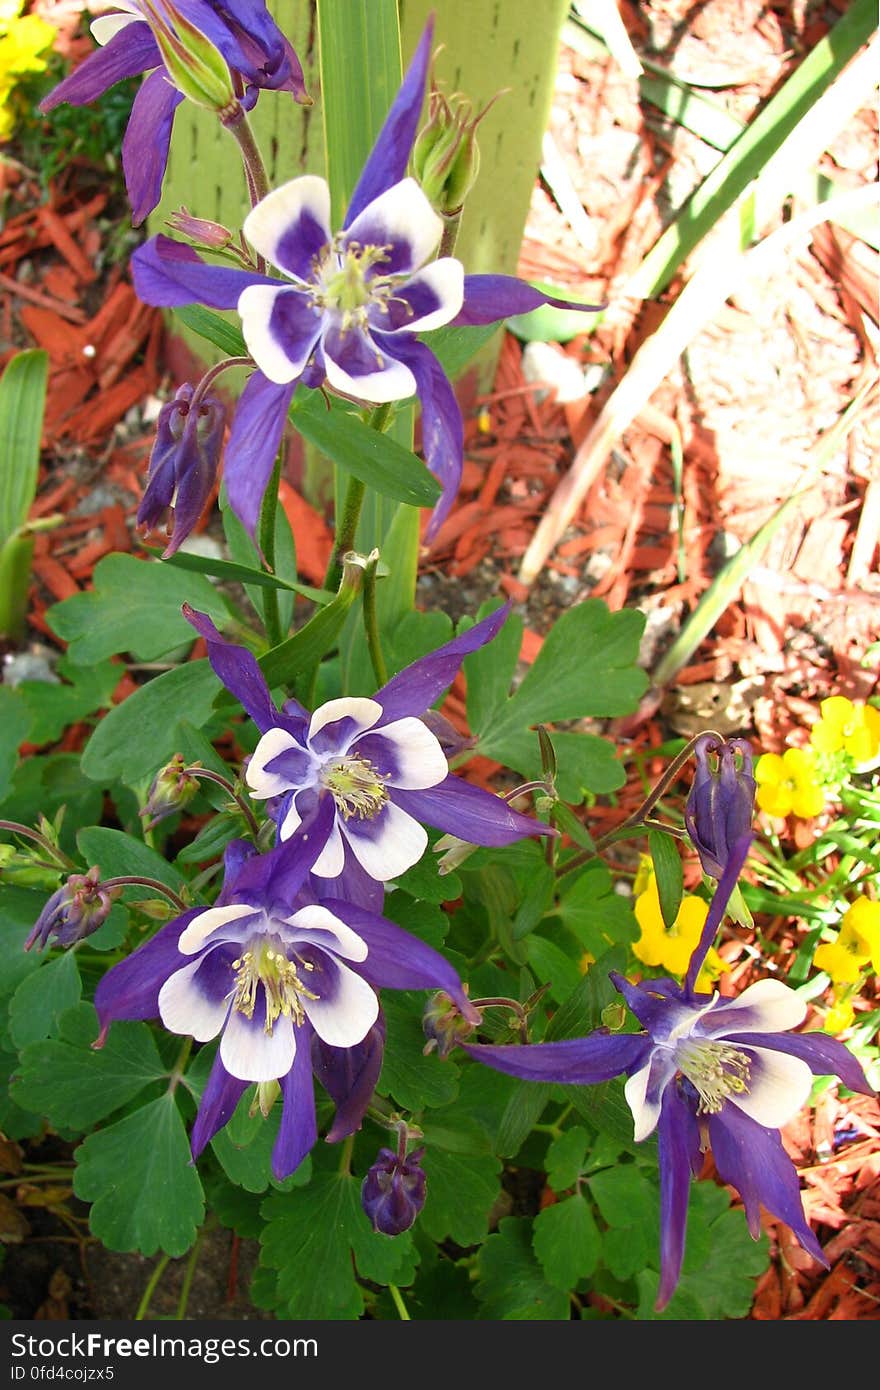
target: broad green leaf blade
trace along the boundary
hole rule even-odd
[[[417,507],[433,506],[440,494],[440,485],[422,461],[388,435],[372,429],[358,417],[343,410],[327,409],[322,397],[312,393],[312,399],[292,413],[291,419],[298,432],[338,466],[383,496]]]
[[[88,1218],[94,1235],[110,1250],[137,1251],[148,1257],[159,1250],[178,1258],[191,1247],[204,1216],[204,1200],[201,1184],[193,1166],[184,1124],[172,1093],[168,1093],[111,1126],[91,1134],[76,1151],[77,1165],[73,1188],[78,1197],[93,1204]]]
[[[103,878],[134,875],[156,879],[178,892],[187,887],[187,881],[162,855],[129,834],[104,826],[82,828],[77,837],[77,847],[89,867],[99,866]],[[143,886],[133,886],[123,891],[141,898],[146,894]]]
[[[31,714],[32,723],[28,735],[28,741],[38,745],[60,740],[68,727],[96,711],[110,707],[112,694],[119,682],[122,670],[118,664],[109,661],[77,667],[67,656],[60,660],[56,669],[58,675],[64,677],[64,682],[22,681],[17,688]]]
[[[0,685],[0,798],[5,796],[17,762],[19,745],[28,737],[32,721],[32,715],[21,692],[12,687]]]
[[[197,728],[205,724],[213,713],[213,702],[221,686],[205,658],[173,669],[149,681],[108,713],[98,725],[82,755],[82,771],[93,781],[108,784],[118,780],[133,784],[155,773],[176,752],[177,720],[182,717]]]
[[[103,558],[94,569],[94,589],[71,596],[49,609],[48,619],[55,633],[69,643],[70,658],[79,665],[87,665],[124,651],[145,662],[153,661],[187,642],[195,641],[195,632],[180,611],[184,602],[207,614],[220,625],[228,618],[228,605],[208,579],[198,574],[186,574],[161,562],[138,559],[130,555],[114,553]]]
[[[259,665],[270,687],[308,681],[314,669],[321,660],[336,644],[355,597],[354,589],[344,586],[331,601],[310,619],[308,623],[295,634],[259,658]]]
[[[391,1094],[400,1105],[410,1110],[420,1110],[424,1107],[444,1106],[454,1100],[458,1085],[458,1069],[450,1060],[440,1061],[435,1054],[423,1055],[425,1037],[421,1027],[421,1013],[425,997],[396,991],[386,995],[382,1001],[388,1030],[382,1070],[378,1088],[381,1094]]]
[[[247,346],[239,329],[216,312],[199,305],[176,306],[174,313],[184,325],[215,346],[221,349],[226,357],[248,356]]]
[[[402,71],[397,0],[372,0],[367,4],[352,4],[350,0],[318,0],[317,8],[322,105],[328,178],[331,194],[333,228],[339,227],[362,169],[400,85]]]
[[[9,1013],[9,1029],[12,1040],[18,1048],[49,1037],[57,1031],[60,1016],[78,1004],[81,995],[82,985],[74,954],[69,950],[62,955],[42,964],[40,968],[21,982],[10,1002]]]
[[[480,1250],[477,1261],[478,1277],[475,1291],[482,1306],[481,1315],[483,1319],[506,1320],[568,1320],[570,1316],[569,1295],[549,1283],[532,1249],[532,1222],[525,1218],[507,1217],[500,1222],[497,1233],[490,1236]]]
[[[649,850],[653,864],[663,922],[667,931],[671,930],[675,923],[681,905],[683,890],[683,869],[681,859],[672,836],[658,830],[651,830],[648,836]]]
[[[331,592],[284,579],[278,575],[255,569],[247,565],[222,560],[178,550],[174,555],[163,561],[164,565],[257,587],[275,588],[296,593],[320,605],[328,603],[334,596]],[[158,557],[159,551],[150,551],[154,555]]]
[[[534,1220],[533,1248],[549,1283],[561,1290],[573,1290],[581,1279],[587,1278],[595,1270],[601,1252],[602,1240],[589,1204],[579,1192],[562,1201],[544,1208]]]
[[[8,362],[0,380],[0,548],[25,522],[35,495],[38,477],[40,445],[48,379],[48,353],[40,348],[17,353]]]
[[[60,1018],[58,1038],[32,1043],[24,1049],[14,1085],[14,1099],[26,1109],[42,1115],[55,1127],[85,1130],[132,1100],[148,1085],[168,1075],[148,1026],[140,1022],[114,1022],[101,1050],[91,1048],[100,1031],[93,1006],[83,1003]]]

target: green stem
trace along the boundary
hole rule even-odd
[[[38,832],[17,822],[4,820],[0,820],[0,831],[5,830],[32,840],[41,846],[55,862],[54,867],[59,866],[65,869],[75,869],[75,863],[45,837]]]
[[[259,540],[265,566],[269,573],[275,573],[275,534],[278,497],[283,458],[280,448],[263,500],[260,517]],[[271,648],[283,642],[285,634],[281,626],[278,590],[273,587],[263,590],[263,608],[267,639]]]
[[[357,530],[366,489],[365,483],[349,475],[345,496],[336,521],[334,545],[322,587],[334,592],[338,589],[342,574],[342,556],[347,552],[354,549]],[[367,423],[369,427],[382,433],[385,429],[392,414],[392,403],[385,403],[375,407],[370,414]]]
[[[351,1172],[351,1161],[353,1152],[354,1140],[354,1136],[350,1135],[342,1143],[338,1171],[341,1175],[350,1176]]]
[[[170,1255],[162,1254],[151,1275],[134,1316],[135,1322],[146,1318],[150,1302],[161,1277],[170,1261]]]
[[[232,784],[225,778],[212,770],[199,766],[185,768],[183,774],[211,781],[223,787],[238,806],[242,813],[255,840],[259,837],[260,827],[251,809],[243,797],[238,794]]]
[[[199,1231],[189,1255],[185,1269],[175,1317],[179,1320],[185,1319],[191,1288],[197,1265],[202,1243],[207,1229],[207,1223]]]
[[[379,556],[377,551],[370,556],[365,569],[363,589],[363,616],[369,653],[374,673],[378,686],[384,686],[388,680],[388,673],[381,645],[376,604],[376,572]]]
[[[181,913],[186,911],[186,905],[176,892],[167,885],[156,879],[144,876],[134,875],[124,875],[101,880],[100,885],[101,889],[137,885],[151,888],[167,897],[178,909]]]
[[[411,1319],[400,1291],[395,1284],[389,1284],[388,1289],[401,1320],[411,1320]]]
[[[183,1077],[193,1044],[193,1037],[186,1037],[169,1078],[169,1083],[167,1089],[167,1094],[173,1094]]]

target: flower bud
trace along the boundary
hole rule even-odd
[[[430,202],[442,214],[449,216],[457,215],[476,180],[479,169],[479,150],[476,138],[476,128],[494,102],[496,96],[474,116],[469,101],[454,98],[451,105],[438,89],[432,86],[429,98],[429,121],[416,138],[413,153],[414,172]]]
[[[747,740],[740,738],[721,740],[714,734],[703,734],[695,743],[696,771],[685,809],[685,821],[688,833],[698,853],[703,870],[710,878],[721,879],[733,847],[749,833],[753,816],[756,786],[752,770],[753,757],[751,747]]]
[[[152,782],[146,803],[138,813],[144,820],[144,830],[151,830],[162,821],[185,807],[192,799],[198,788],[198,779],[186,771],[186,761],[181,754],[175,754],[169,763],[158,772]]]
[[[213,221],[196,217],[189,213],[182,205],[178,211],[169,215],[166,222],[172,231],[184,236],[204,248],[216,250],[223,250],[233,242],[233,233],[223,225]]]
[[[85,875],[74,874],[48,899],[23,947],[28,951],[35,945],[40,949],[46,946],[50,936],[55,935],[58,946],[69,947],[94,933],[106,920],[114,900],[119,894],[119,889],[103,889],[100,885],[100,870],[92,866]]]
[[[410,1228],[424,1205],[426,1193],[426,1176],[420,1165],[425,1148],[416,1150],[406,1157],[401,1157],[391,1149],[382,1147],[364,1179],[361,1190],[361,1200],[364,1211],[372,1223],[374,1230],[390,1236],[398,1235]]]
[[[209,394],[200,397],[190,384],[184,384],[177,391],[173,399],[162,406],[158,417],[156,438],[149,461],[147,486],[137,513],[137,524],[144,531],[153,531],[168,519],[166,530],[169,538],[163,554],[164,559],[176,552],[198,521],[213,488],[219,464],[225,426],[225,409],[219,397]]]
[[[197,104],[221,114],[228,114],[238,106],[231,75],[225,59],[206,35],[183,16],[170,0],[161,0],[162,11],[150,0],[143,0],[144,14],[158,45],[168,76],[182,94]]]
[[[465,1018],[456,1003],[446,992],[441,990],[436,992],[428,1002],[424,1010],[422,1020],[423,1032],[428,1040],[423,1050],[425,1055],[436,1049],[439,1058],[444,1060],[458,1043],[463,1041],[475,1030],[476,1022]]]

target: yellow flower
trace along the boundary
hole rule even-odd
[[[823,1025],[824,1030],[833,1034],[839,1034],[851,1026],[855,1020],[855,1013],[847,992],[834,990],[834,1003],[827,1013]]]
[[[861,953],[865,962],[870,960],[873,970],[880,975],[880,903],[861,895],[848,908],[841,922],[841,938],[846,937],[854,941],[856,950]]]
[[[665,927],[661,913],[658,890],[652,872],[648,886],[635,898],[634,911],[642,933],[632,948],[637,958],[647,965],[662,967],[680,978],[685,975],[693,952],[699,940],[708,912],[708,903],[694,895],[684,895],[675,922],[669,930]],[[713,947],[708,953],[696,984],[697,989],[706,987],[728,968]]]
[[[782,756],[771,753],[761,755],[755,766],[755,777],[757,784],[756,800],[758,807],[773,816],[784,818],[792,813],[803,818],[815,817],[824,809],[825,801],[824,793],[817,781],[817,772],[811,750],[791,747]]]
[[[834,984],[853,984],[859,982],[861,975],[861,969],[867,958],[861,955],[854,947],[854,943],[841,932],[834,942],[820,944],[813,955],[813,963],[816,968],[825,971]]]
[[[843,696],[833,696],[820,703],[821,717],[812,727],[810,737],[812,746],[821,753],[845,752],[857,765],[873,762],[880,754],[880,711],[862,701],[853,702]]]

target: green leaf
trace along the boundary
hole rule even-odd
[[[156,879],[178,892],[187,887],[187,881],[164,857],[142,842],[123,832],[108,827],[96,826],[82,829],[77,836],[77,846],[88,866],[100,866],[102,878],[134,875]],[[140,886],[132,886],[127,892],[143,898],[145,889]]]
[[[507,704],[520,653],[524,628],[524,621],[516,612],[511,612],[497,635],[482,647],[464,658],[463,667],[466,679],[466,704],[469,727],[475,731],[490,729]],[[499,602],[493,601],[480,606],[477,618],[481,620],[500,606]]]
[[[323,454],[348,473],[381,495],[417,507],[432,507],[440,495],[441,487],[422,461],[387,435],[369,427],[360,417],[339,409],[328,410],[320,394],[312,393],[312,398],[290,416],[297,431]]]
[[[638,1226],[656,1227],[659,1211],[657,1189],[641,1165],[633,1162],[619,1162],[613,1167],[602,1169],[590,1175],[587,1180],[591,1194],[604,1220],[611,1226],[625,1227]]]
[[[624,898],[614,892],[614,882],[606,865],[600,859],[589,861],[577,874],[572,874],[563,879],[557,913],[567,928],[576,935],[583,947],[598,960],[611,945],[625,945],[637,939],[638,929],[630,900]]]
[[[230,1121],[211,1140],[213,1150],[230,1181],[251,1193],[264,1193],[270,1185],[287,1190],[308,1184],[312,1170],[311,1158],[307,1156],[294,1173],[280,1183],[273,1178],[271,1167],[272,1152],[278,1133],[282,1110],[280,1096],[265,1120],[259,1111],[251,1117],[249,1111],[254,1099],[254,1090],[250,1086],[242,1096]]]
[[[32,721],[32,714],[23,696],[17,689],[0,685],[0,798],[4,797],[9,787],[18,758],[18,747],[28,736]]]
[[[602,1239],[589,1205],[581,1194],[576,1194],[545,1208],[536,1217],[534,1223],[533,1248],[548,1281],[555,1287],[562,1290],[573,1290],[580,1281],[592,1274],[598,1262],[602,1246]]]
[[[9,1029],[12,1040],[19,1049],[30,1043],[50,1037],[56,1032],[60,1016],[79,1002],[82,986],[74,954],[68,950],[62,955],[45,963],[21,982],[11,1000],[9,1010]]]
[[[17,529],[24,525],[36,492],[39,464],[40,446],[48,378],[48,353],[41,349],[20,351],[10,358],[0,379],[0,546],[4,545]]]
[[[560,797],[573,806],[582,802],[587,794],[603,795],[619,789],[625,784],[626,776],[617,748],[610,740],[587,732],[553,732],[549,734],[556,753],[558,768],[556,784]]]
[[[609,1227],[602,1235],[602,1262],[616,1279],[629,1280],[657,1260],[658,1232],[655,1226],[646,1223]]]
[[[44,1115],[54,1127],[85,1130],[137,1096],[148,1085],[167,1076],[168,1070],[161,1060],[150,1029],[142,1022],[115,1022],[101,1050],[91,1048],[99,1033],[95,1011],[91,1005],[81,1004],[60,1018],[59,1038],[33,1043],[23,1050],[13,1098],[26,1109]]]
[[[221,625],[228,617],[228,605],[212,583],[200,575],[186,574],[161,562],[139,559],[130,555],[114,553],[104,557],[94,569],[94,589],[71,596],[48,610],[47,619],[54,632],[69,644],[70,659],[79,665],[89,665],[116,653],[130,653],[140,661],[152,661],[195,639],[194,630],[180,612],[185,601]]]
[[[261,1208],[265,1225],[262,1237],[261,1263],[278,1272],[275,1296],[285,1316],[298,1319],[354,1320],[362,1314],[365,1300],[356,1276],[382,1283],[409,1283],[414,1275],[415,1258],[409,1233],[392,1239],[373,1231],[360,1203],[361,1180],[345,1173],[318,1171],[307,1187],[269,1196]]]
[[[498,330],[498,322],[485,325],[459,326],[445,325],[424,335],[422,339],[440,363],[444,373],[451,381],[455,380],[473,358]]]
[[[552,1088],[550,1084],[541,1082],[516,1081],[516,1088],[510,1096],[501,1117],[495,1142],[497,1150],[502,1156],[512,1156],[517,1153],[540,1118],[549,1100]]]
[[[650,830],[648,837],[649,851],[652,859],[659,898],[662,919],[667,930],[673,927],[681,906],[683,890],[683,869],[681,860],[674,838],[659,830]]]
[[[532,1247],[532,1224],[528,1219],[509,1217],[500,1221],[497,1234],[491,1235],[481,1248],[477,1259],[478,1279],[475,1291],[482,1306],[481,1319],[546,1321],[570,1319],[569,1295],[548,1282],[534,1254]]]
[[[479,736],[479,752],[518,768],[521,758],[534,756],[535,735],[527,732],[530,725],[588,717],[611,717],[633,711],[648,684],[645,672],[636,664],[644,616],[632,609],[611,613],[601,599],[589,600],[566,611],[552,627],[537,658],[512,697],[497,705],[486,723],[474,727]]]
[[[477,1244],[485,1238],[488,1230],[489,1213],[499,1193],[501,1162],[492,1154],[468,1155],[443,1149],[429,1141],[422,1165],[426,1176],[426,1201],[419,1220],[420,1227],[438,1243],[448,1237],[462,1246]]]
[[[149,681],[113,709],[101,720],[82,755],[82,770],[92,781],[109,783],[118,780],[133,784],[153,773],[176,751],[177,720],[182,714],[191,725],[200,727],[210,718],[219,683],[205,658],[172,669]]]
[[[354,590],[345,585],[330,602],[318,612],[295,634],[271,649],[257,660],[270,687],[292,684],[299,678],[307,677],[322,659],[336,644],[355,597]]]
[[[391,1094],[404,1109],[419,1110],[424,1106],[433,1107],[446,1105],[455,1098],[458,1081],[458,1068],[450,1060],[440,1061],[435,1053],[423,1054],[426,1039],[421,1026],[421,1015],[425,1000],[424,996],[401,991],[384,995],[383,1002],[387,1033],[383,1064],[378,1089],[381,1094]]]
[[[122,667],[110,661],[78,667],[67,656],[58,663],[58,673],[66,678],[67,684],[42,681],[22,681],[18,687],[31,716],[31,726],[28,733],[28,741],[38,745],[58,741],[69,726],[84,719],[96,710],[109,708],[112,694],[122,676]]]
[[[184,551],[179,551],[163,561],[164,565],[257,587],[273,588],[298,594],[320,605],[327,603],[335,596],[329,591],[291,581],[243,563],[236,563]]]
[[[185,1127],[173,1095],[168,1093],[112,1125],[89,1136],[76,1151],[77,1166],[74,1178],[74,1191],[79,1198],[92,1204],[89,1219],[93,1233],[109,1250],[136,1251],[148,1257],[160,1249],[174,1258],[188,1251],[205,1216],[202,1186],[193,1167]]]
[[[61,808],[65,807],[61,830],[61,846],[68,852],[73,846],[73,838],[77,828],[85,824],[93,824],[101,818],[103,793],[82,775],[80,754],[62,753],[29,757],[20,763],[14,774],[11,791],[1,804],[0,815],[27,824],[36,824],[41,813],[53,820]]]
[[[226,357],[248,356],[247,346],[238,327],[225,319],[217,313],[199,305],[186,305],[174,307],[174,313],[184,325],[215,346],[221,349]]]
[[[575,1125],[565,1131],[551,1142],[547,1152],[546,1163],[547,1180],[551,1188],[558,1193],[574,1185],[586,1165],[587,1153],[590,1143],[590,1135],[580,1126]]]

